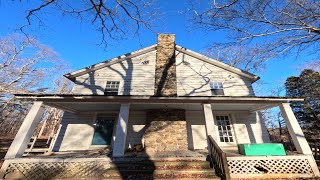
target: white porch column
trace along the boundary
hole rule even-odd
[[[213,139],[217,142],[217,139],[215,125],[216,127],[215,122],[215,120],[213,115],[212,110],[211,104],[203,104],[203,109],[205,121],[206,133],[207,137],[209,135],[211,135]]]
[[[313,153],[312,152],[307,141],[306,140],[302,130],[291,108],[289,104],[290,103],[283,103],[279,106],[281,111],[281,112],[284,119],[289,132],[295,146],[298,152],[300,153],[309,155]]]
[[[31,108],[24,120],[9,149],[5,157],[5,159],[11,159],[15,158],[22,157],[23,154],[37,126],[41,119],[41,117],[44,111],[44,109],[42,106],[43,102],[41,101],[36,101]]]
[[[117,122],[115,140],[113,150],[113,157],[120,157],[124,155],[126,142],[127,130],[129,115],[129,110],[130,104],[121,104],[120,110]]]

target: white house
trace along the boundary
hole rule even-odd
[[[208,151],[212,159],[219,160],[213,157],[216,153],[220,158],[219,149],[227,153],[227,157],[222,158],[226,163],[220,163],[220,169],[227,168],[221,175],[231,178],[268,175],[274,177],[302,177],[312,177],[319,176],[319,172],[315,164],[311,151],[299,125],[289,105],[289,101],[300,101],[304,99],[296,98],[272,97],[259,97],[255,96],[252,84],[260,78],[256,75],[246,72],[182,47],[175,43],[175,36],[170,34],[159,34],[157,44],[96,64],[65,75],[69,79],[75,83],[71,94],[65,94],[17,95],[17,98],[35,100],[34,104],[10,148],[6,156],[5,167],[2,168],[2,175],[8,174],[7,168],[12,164],[20,160],[36,126],[39,121],[43,105],[59,108],[65,111],[53,148],[53,152],[76,151],[86,150],[103,147],[111,147],[113,158],[125,157],[128,149],[138,144],[142,144],[147,154],[151,157],[158,153],[195,151],[199,150]],[[237,144],[270,143],[269,136],[259,111],[279,106],[297,151],[298,155],[286,156],[250,157],[243,156],[229,157],[227,151],[237,149]],[[268,171],[259,171],[257,164],[264,167]],[[285,169],[289,166],[295,170],[281,170],[280,165]],[[281,164],[277,162],[286,162]]]

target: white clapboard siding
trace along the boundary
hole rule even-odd
[[[179,96],[211,96],[209,84],[211,82],[222,82],[224,87],[224,92],[226,96],[243,96],[254,95],[254,92],[250,80],[244,77],[203,61],[180,52],[176,51],[177,75],[177,90]]]
[[[125,60],[120,62],[98,70],[90,72],[76,78],[75,85],[72,91],[75,94],[103,94],[105,86],[107,81],[120,81],[120,88],[119,95],[154,95],[155,73],[156,51],[155,50],[127,60]],[[176,66],[177,80],[177,91],[179,96],[211,96],[209,84],[211,82],[222,82],[224,87],[225,96],[253,96],[254,92],[250,80],[244,77],[201,60],[180,52],[176,51],[176,60],[177,68]],[[148,59],[148,64],[142,63]]]
[[[265,124],[261,119],[259,115],[260,114],[256,112],[254,113],[250,113],[242,112],[244,113],[236,112],[233,115],[234,119],[233,120],[234,126],[234,130],[236,134],[237,141],[239,144],[244,143],[269,143],[270,141],[268,133]]]
[[[131,148],[132,148],[137,144],[143,144],[143,136],[145,131],[146,117],[146,112],[140,111],[130,111],[129,116],[128,127],[126,143],[126,147]]]
[[[62,119],[61,124],[55,144],[53,150],[56,151],[60,151],[81,150],[86,150],[90,147],[94,132],[93,122],[94,124],[93,114],[89,114],[83,115],[76,114],[65,112]]]
[[[187,130],[188,148],[190,150],[200,149],[204,149],[208,146],[207,145],[206,129],[205,124],[204,115],[202,111],[186,111]]]
[[[103,94],[105,86],[107,81],[120,81],[120,94],[125,95],[154,95],[154,85],[155,81],[154,77],[155,73],[155,67],[156,51],[152,51],[136,57],[126,60],[120,62],[98,70],[90,72],[76,78],[76,83],[71,93],[78,94]],[[150,62],[146,64],[142,62],[147,60]]]

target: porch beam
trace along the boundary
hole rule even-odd
[[[116,134],[115,139],[113,150],[113,157],[120,157],[124,155],[126,147],[125,148],[126,142],[127,131],[129,115],[130,104],[121,104],[120,110],[117,122],[116,130]]]
[[[312,152],[300,126],[291,108],[289,103],[283,103],[279,106],[281,111],[281,112],[284,119],[290,135],[296,148],[298,152],[307,155],[312,155]]]
[[[79,112],[74,109],[66,106],[67,105],[58,104],[50,103],[46,103],[46,105],[60,109],[64,111],[66,111],[72,113],[77,113]]]
[[[33,105],[29,111],[22,124],[11,145],[5,157],[6,161],[8,159],[18,158],[22,156],[35,130],[41,119],[41,117],[44,111],[44,109],[42,106],[43,102],[41,101],[35,101]]]
[[[262,105],[256,108],[249,111],[251,113],[252,113],[263,110],[271,108],[278,106],[279,105],[273,104],[268,104],[266,105]]]
[[[29,99],[41,101],[45,101],[47,103],[65,103],[78,102],[82,103],[86,102],[119,104],[132,103],[136,104],[143,103],[141,104],[150,103],[158,104],[165,103],[175,104],[184,103],[198,103],[202,104],[211,103],[230,103],[241,104],[246,103],[265,104],[265,103],[278,105],[280,103],[286,103],[289,101],[303,101],[303,98],[287,98],[283,97],[279,98],[269,97],[231,97],[227,96],[223,97],[186,97],[182,96],[178,97],[165,97],[143,96],[113,96],[91,95],[56,95],[52,94],[42,95],[20,95],[22,94],[14,96],[18,99]]]
[[[215,127],[216,127],[215,120],[213,115],[212,108],[211,104],[202,104],[203,108],[203,110],[205,122],[206,133],[207,137],[210,135],[211,135],[213,139],[217,142],[217,139]]]

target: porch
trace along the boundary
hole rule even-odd
[[[319,178],[319,169],[312,154],[304,154],[297,152],[288,152],[287,150],[287,155],[283,156],[246,156],[239,154],[235,148],[231,148],[221,149],[212,137],[208,135],[210,149],[209,150],[209,154],[211,166],[213,166],[217,174],[224,179],[229,180],[236,178],[251,178],[255,179],[264,178],[294,178],[292,179],[299,178],[312,178]]]
[[[235,147],[239,143],[263,143],[268,142],[258,111],[269,108],[279,106],[284,114],[289,131],[297,150],[300,155],[291,158],[297,160],[292,163],[306,162],[313,167],[315,163],[312,157],[312,153],[294,116],[286,98],[245,97],[140,97],[76,96],[67,95],[61,96],[22,96],[18,97],[36,100],[10,148],[6,158],[7,167],[14,163],[18,164],[26,158],[21,158],[31,137],[36,125],[40,121],[41,111],[44,105],[60,108],[66,111],[65,116],[70,119],[65,123],[77,128],[65,129],[59,129],[64,132],[60,143],[57,135],[53,149],[56,153],[80,150],[88,150],[102,147],[95,147],[91,145],[94,134],[94,123],[99,115],[111,116],[115,118],[114,131],[110,144],[112,151],[112,156],[105,156],[102,161],[113,161],[128,158],[138,160],[147,159],[151,161],[171,158],[176,159],[205,161],[207,151],[212,156],[224,157],[219,151],[213,151],[211,147],[226,149]],[[145,133],[152,123],[146,123],[142,117],[148,117],[146,113],[154,114],[155,110],[160,112],[183,111],[186,119],[182,119],[178,112],[177,117],[170,115],[164,117],[174,118],[169,121],[184,121],[183,123],[161,124],[157,131],[167,132],[169,126],[170,132],[175,131],[179,132],[183,128],[186,137],[176,137],[173,143],[180,142],[179,146],[171,146],[159,150],[157,145],[152,151],[141,152],[128,151],[136,144],[142,144],[146,150],[154,145],[145,144]],[[236,167],[240,164],[246,164],[248,157],[238,155],[232,157],[230,153],[225,159]],[[46,156],[42,157],[25,157],[31,161],[41,164],[61,159],[54,156]],[[305,174],[312,177],[318,176],[318,170],[313,168]],[[230,131],[221,136],[218,126],[223,124],[226,131]],[[66,160],[75,162],[82,157],[70,157]],[[68,139],[66,134],[77,134],[77,140],[72,136]],[[3,166],[1,175],[9,171]],[[228,173],[235,177],[240,177],[238,173]],[[160,146],[171,144],[164,140]],[[260,157],[260,161],[264,163],[268,160]],[[212,142],[208,136],[215,142],[217,146],[212,146]],[[275,161],[278,157],[266,157]],[[255,171],[245,171],[249,174],[255,174]],[[178,148],[168,154],[168,149],[172,149]],[[157,118],[152,121],[163,121]],[[289,158],[292,156],[285,156],[285,160]],[[282,166],[287,164],[279,164],[275,166]],[[227,167],[231,172],[232,166]],[[159,138],[158,135],[151,138]],[[82,126],[78,124],[85,122]],[[69,118],[74,116],[78,118]],[[95,161],[86,158],[86,160]]]

